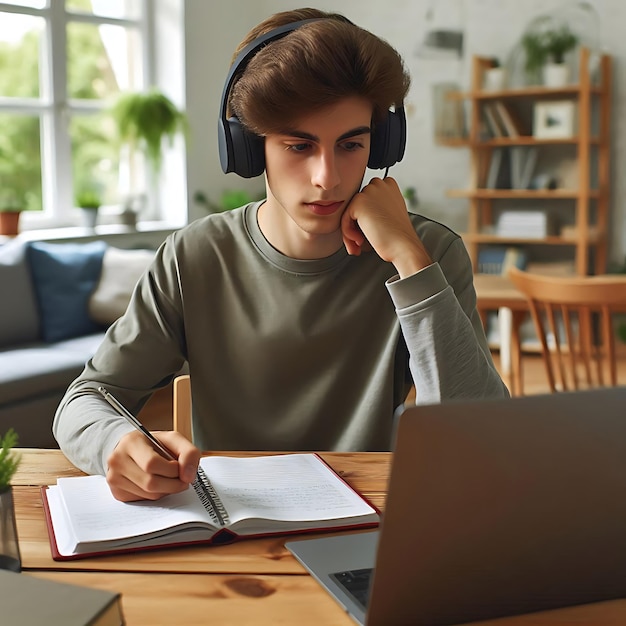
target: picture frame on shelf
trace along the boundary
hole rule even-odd
[[[555,101],[535,102],[533,112],[533,136],[538,139],[566,139],[575,137],[577,130],[577,110],[576,103],[569,100],[563,101]]]

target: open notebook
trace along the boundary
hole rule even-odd
[[[387,501],[380,531],[288,542],[286,546],[359,623],[374,626],[455,624],[596,601],[624,597],[626,576],[626,387],[601,390],[478,402],[458,402],[406,408],[399,419]],[[356,578],[357,596],[348,593],[343,583],[347,576]],[[366,569],[375,568],[371,586],[360,579]]]
[[[322,530],[378,526],[378,511],[371,506],[342,479],[318,455],[309,453],[236,458],[221,456],[204,457],[200,462],[206,484],[190,486],[185,492],[165,497],[157,501],[119,502],[113,497],[104,476],[88,476],[57,479],[57,485],[42,488],[43,501],[46,511],[53,558],[60,560],[154,547],[196,543],[223,543],[246,537]]]

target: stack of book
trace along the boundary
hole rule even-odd
[[[553,218],[549,213],[542,211],[511,210],[509,211],[503,211],[498,218],[496,228],[496,234],[503,237],[522,238],[542,238],[556,234],[557,226]]]
[[[517,247],[491,246],[481,248],[478,257],[478,273],[490,274],[505,275],[510,267],[516,267],[523,270],[526,266],[527,262],[527,255],[525,251]]]

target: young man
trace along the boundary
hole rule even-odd
[[[55,417],[54,434],[70,460],[89,473],[105,473],[117,499],[154,499],[185,488],[194,478],[200,449],[343,450],[386,450],[391,444],[393,413],[414,383],[418,403],[508,395],[493,365],[476,308],[471,266],[461,239],[442,225],[408,213],[399,187],[393,178],[375,178],[360,191],[368,161],[380,147],[381,133],[397,122],[391,107],[401,107],[410,83],[400,58],[392,47],[338,15],[306,9],[277,14],[254,29],[238,49],[245,58],[225,95],[234,133],[240,125],[253,157],[265,168],[267,200],[199,220],[169,237],[137,287],[126,314],[111,327],[101,347],[69,389]],[[176,432],[157,433],[179,461],[166,461],[93,391],[102,384],[130,410],[137,412],[152,392],[168,383],[187,361],[192,381],[194,446]],[[261,45],[247,46],[278,27],[309,19]],[[231,138],[222,138],[223,165],[230,169]],[[383,157],[377,168],[402,158],[403,137],[394,158]]]

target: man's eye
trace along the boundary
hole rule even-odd
[[[303,152],[310,148],[310,144],[306,143],[302,143],[298,144],[290,144],[286,147],[290,150],[296,152]]]
[[[354,151],[363,148],[363,144],[361,142],[355,141],[348,141],[350,142],[345,142],[341,144],[343,149],[347,151]]]

